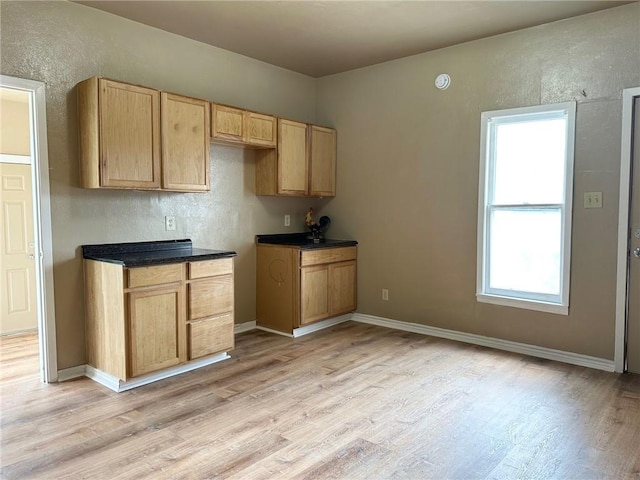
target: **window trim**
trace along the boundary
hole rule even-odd
[[[569,313],[572,217],[575,139],[576,101],[481,112],[481,140],[479,174],[477,257],[476,297],[478,302],[500,305],[565,315]],[[559,112],[567,117],[566,140],[564,200],[563,204],[544,204],[544,207],[560,207],[562,219],[561,272],[559,302],[503,295],[493,292],[488,292],[486,286],[488,279],[488,239],[487,218],[490,214],[487,198],[489,191],[489,182],[494,174],[494,158],[488,158],[495,154],[495,150],[489,151],[489,147],[495,143],[496,129],[489,125],[491,121],[505,117],[509,118],[499,123],[512,123],[536,116],[541,120],[556,117]],[[526,205],[530,208],[542,205]]]

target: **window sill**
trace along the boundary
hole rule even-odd
[[[531,300],[518,299],[507,297],[477,293],[476,296],[478,302],[525,309],[538,311],[562,315],[568,315],[569,311],[568,306]]]

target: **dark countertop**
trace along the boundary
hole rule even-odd
[[[349,240],[331,239],[325,238],[316,243],[311,237],[311,233],[306,233],[279,234],[256,235],[256,244],[267,244],[297,247],[303,249],[312,249],[325,248],[342,247],[355,246],[359,243],[354,240]]]
[[[196,261],[237,256],[235,251],[214,250],[193,248],[191,239],[160,241],[90,245],[82,245],[83,258],[117,264],[127,267],[138,267],[190,261]]]

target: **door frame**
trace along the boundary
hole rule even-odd
[[[30,138],[32,155],[33,209],[35,250],[36,258],[36,284],[40,377],[44,383],[56,382],[58,378],[55,317],[53,264],[52,231],[46,117],[46,108],[45,83],[38,81],[18,78],[0,74],[0,86],[21,90],[29,93],[29,104],[31,120],[31,133]]]
[[[623,89],[622,114],[622,129],[620,175],[619,217],[618,228],[617,274],[616,297],[615,332],[614,366],[615,372],[624,372],[626,368],[626,341],[628,305],[627,299],[628,295],[629,249],[631,192],[632,170],[634,106],[636,99],[640,98],[640,87]],[[635,148],[640,148],[638,144]]]

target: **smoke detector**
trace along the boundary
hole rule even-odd
[[[444,73],[437,75],[437,76],[435,80],[435,85],[438,89],[443,90],[448,88],[451,82],[451,79],[449,75],[445,73]]]

